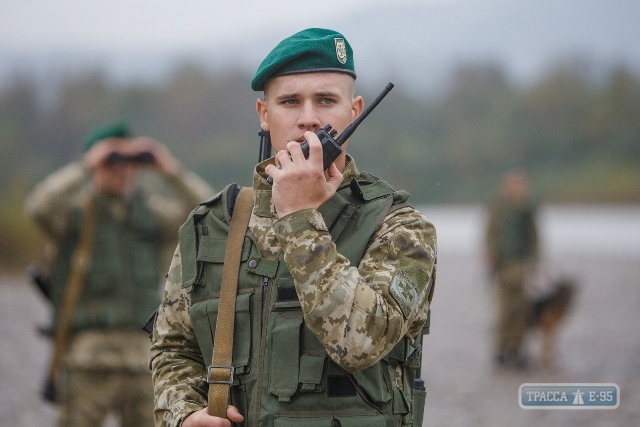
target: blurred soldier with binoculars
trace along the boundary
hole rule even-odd
[[[212,195],[214,190],[194,173],[184,168],[162,144],[148,137],[134,136],[128,124],[119,122],[105,125],[93,131],[85,141],[83,158],[58,170],[37,185],[27,200],[27,211],[47,238],[48,255],[38,270],[39,285],[47,291],[53,307],[53,352],[43,394],[46,399],[60,403],[59,426],[100,426],[109,413],[116,413],[123,427],[153,426],[153,393],[148,365],[149,338],[140,328],[160,302],[162,277],[169,263],[168,257],[177,243],[177,230],[193,206]]]

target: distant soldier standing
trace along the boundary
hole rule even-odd
[[[261,426],[382,426],[421,425],[425,395],[424,386],[413,383],[421,361],[421,335],[426,332],[436,273],[436,235],[434,226],[406,201],[410,196],[356,167],[354,159],[342,151],[325,172],[321,142],[315,132],[329,124],[341,133],[363,110],[363,98],[355,95],[355,74],[351,46],[340,32],[312,27],[288,37],[275,47],[258,68],[250,87],[265,94],[255,103],[262,130],[269,132],[276,155],[254,167],[252,189],[230,186],[196,208],[180,231],[180,245],[175,254],[154,328],[151,360],[156,396],[156,426]],[[211,363],[220,353],[216,345],[227,341],[219,335],[234,337],[229,363]],[[219,313],[231,305],[221,303],[227,283],[238,287],[230,296],[235,308],[220,319]],[[232,281],[226,281],[227,254],[238,252]],[[232,323],[233,333],[218,333],[220,323]],[[304,139],[309,143],[309,155],[306,159],[300,146]],[[247,221],[235,229],[236,218]]]
[[[488,223],[486,231],[486,254],[489,267],[497,282],[498,306],[496,360],[497,366],[509,366],[523,368],[527,366],[528,360],[523,347],[523,341],[527,331],[531,308],[531,303],[525,288],[525,280],[535,266],[538,256],[538,234],[535,221],[535,209],[529,198],[528,177],[525,171],[520,169],[511,169],[502,176],[499,199],[490,206]]]
[[[163,145],[148,137],[134,137],[126,123],[112,123],[95,130],[85,141],[85,153],[81,161],[72,163],[52,174],[36,187],[27,200],[27,210],[56,249],[50,267],[50,291],[54,312],[54,361],[50,370],[48,396],[60,403],[59,427],[95,427],[101,425],[110,411],[119,415],[123,427],[153,426],[153,395],[148,366],[149,337],[140,329],[160,301],[161,276],[166,270],[165,248],[176,246],[178,227],[193,205],[214,193],[207,183],[180,165]],[[143,168],[150,171],[148,185],[143,185],[136,178]],[[167,191],[160,191],[160,182]]]

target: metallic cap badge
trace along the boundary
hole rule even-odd
[[[334,38],[335,45],[336,51],[336,56],[338,60],[341,64],[345,64],[347,61],[347,54],[345,42],[343,38]]]

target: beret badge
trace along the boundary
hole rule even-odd
[[[345,42],[343,38],[334,38],[336,53],[337,60],[342,64],[346,64],[347,60],[347,54]]]

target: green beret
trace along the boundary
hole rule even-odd
[[[251,82],[251,88],[255,91],[263,91],[265,82],[270,78],[283,75],[314,72],[322,72],[329,71],[346,73],[356,78],[354,67],[353,52],[348,42],[342,34],[332,30],[317,28],[310,28],[299,32],[281,41],[267,56],[262,62]]]
[[[91,131],[85,139],[83,147],[84,152],[88,151],[93,145],[102,140],[109,138],[129,138],[133,135],[129,124],[123,121],[108,123],[100,126]]]

